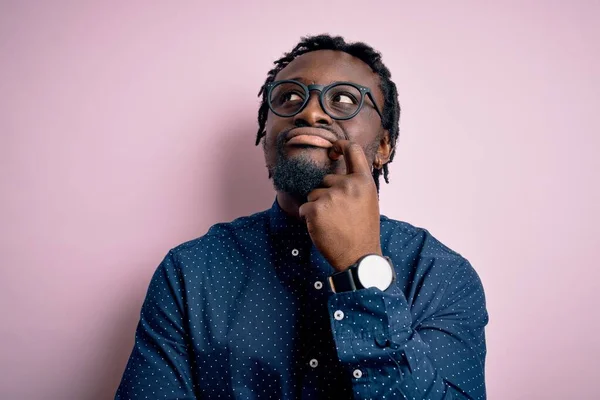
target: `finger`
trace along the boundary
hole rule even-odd
[[[322,187],[329,188],[338,185],[339,183],[348,178],[344,175],[334,174],[328,174],[323,178],[322,183]]]
[[[310,216],[314,213],[315,205],[313,202],[306,202],[299,207],[299,214],[300,218],[304,220],[305,222],[309,222],[310,218]]]
[[[323,188],[319,188],[315,189],[308,194],[307,199],[309,202],[313,202],[317,200],[325,194],[329,189]]]
[[[355,173],[359,173],[370,174],[370,168],[363,150],[358,144],[345,140],[341,139],[333,143],[330,153],[333,157],[337,156],[335,159],[339,158],[339,155],[343,155],[346,166],[346,170],[348,174]]]

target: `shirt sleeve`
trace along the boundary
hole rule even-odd
[[[114,399],[142,399],[146,398],[161,399],[196,399],[193,390],[188,352],[188,338],[184,324],[184,287],[181,275],[170,252],[157,269],[152,278],[141,311],[141,316],[136,330],[134,347]]]
[[[400,287],[394,285],[384,292],[374,288],[336,294],[331,297],[328,304],[332,330],[339,358],[351,377],[355,399],[485,399],[484,363],[486,354],[484,328],[488,320],[483,290],[479,277],[466,259],[455,271],[449,280],[435,289],[436,293],[430,294],[426,317],[414,320],[411,309],[418,305],[409,303]],[[421,287],[424,292],[433,288]]]

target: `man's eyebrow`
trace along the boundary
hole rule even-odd
[[[315,81],[311,81],[305,78],[298,76],[295,77],[283,79],[278,79],[281,80],[293,80],[301,82],[308,85],[311,84],[315,84]],[[339,80],[333,80],[324,84],[324,86],[326,86],[330,84],[335,82],[339,82]]]
[[[314,81],[309,81],[308,79],[298,76],[294,77],[284,79],[286,80],[293,80],[301,82],[307,84],[314,83]]]

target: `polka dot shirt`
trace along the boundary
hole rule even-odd
[[[483,289],[479,278],[468,261],[433,238],[428,231],[381,216],[381,241],[384,254],[392,259],[396,273],[396,282],[385,291],[373,288],[335,294],[329,288],[328,277],[335,271],[314,247],[303,224],[286,216],[275,201],[271,209],[227,223],[214,225],[204,236],[172,249],[155,272],[146,295],[135,337],[135,344],[115,399],[389,399],[485,399],[484,366],[486,352],[484,330],[488,320]]]

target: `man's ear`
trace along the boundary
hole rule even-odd
[[[391,146],[390,139],[389,131],[385,130],[381,138],[375,158],[372,166],[376,169],[382,169],[385,164],[389,162],[390,157],[394,147]]]

